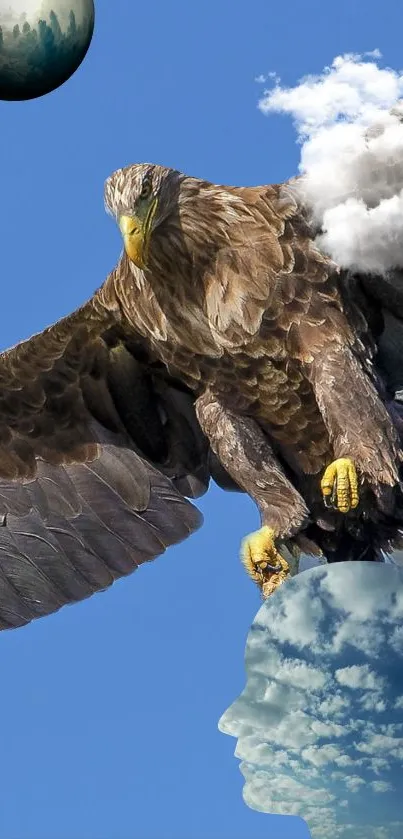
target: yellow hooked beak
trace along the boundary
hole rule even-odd
[[[131,216],[123,215],[119,218],[119,226],[123,237],[125,250],[130,260],[134,262],[140,269],[146,266],[152,221],[156,211],[158,201],[154,199],[147,210],[143,219],[139,214]]]

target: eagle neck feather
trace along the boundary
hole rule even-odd
[[[213,275],[219,251],[230,246],[234,239],[234,230],[251,213],[242,198],[227,191],[222,187],[216,187],[204,182],[189,178],[182,185],[180,196],[176,206],[157,227],[153,233],[150,250],[150,271],[153,287],[162,286],[167,294],[180,305],[192,303],[203,307],[204,293],[204,277]],[[214,236],[210,235],[214,229]]]
[[[224,347],[233,340],[221,333],[219,321],[211,311],[211,295],[226,307],[227,293],[221,287],[221,279],[217,270],[219,255],[222,251],[237,244],[237,233],[250,218],[250,210],[240,196],[232,194],[224,189],[190,179],[182,184],[179,199],[155,228],[150,241],[148,266],[143,272],[129,261],[129,268],[132,278],[132,292],[126,290],[127,302],[124,308],[134,327],[157,342],[174,341],[187,350],[217,357],[222,355]]]

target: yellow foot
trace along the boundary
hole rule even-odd
[[[356,469],[352,460],[348,458],[340,458],[331,463],[326,469],[321,482],[321,487],[325,505],[328,507],[333,506],[341,512],[346,513],[357,507],[359,502],[358,479]]]
[[[264,597],[268,597],[290,574],[290,566],[276,548],[276,536],[274,530],[266,525],[250,534],[242,541],[241,550],[241,559],[248,574],[260,587]]]

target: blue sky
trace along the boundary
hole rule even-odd
[[[249,627],[261,603],[257,591],[245,576],[238,558],[239,539],[259,523],[253,505],[246,499],[213,490],[199,503],[207,519],[204,529],[187,542],[102,595],[0,638],[1,695],[0,838],[12,839],[308,839],[308,831],[300,819],[254,812],[242,800],[243,779],[234,756],[234,740],[217,731],[217,720],[244,687],[244,649]],[[317,0],[276,4],[261,0],[245,3],[218,0],[133,3],[128,0],[98,0],[95,36],[87,58],[78,72],[64,87],[38,102],[0,104],[2,275],[1,346],[8,347],[76,308],[99,286],[122,250],[119,233],[103,210],[103,181],[114,169],[137,160],[163,163],[216,182],[246,184],[278,181],[295,173],[299,156],[291,123],[286,117],[264,117],[256,106],[263,90],[254,78],[273,70],[289,85],[306,73],[318,72],[338,54],[379,48],[390,66],[401,67],[401,3],[390,0],[381,3],[341,0],[336,5]]]

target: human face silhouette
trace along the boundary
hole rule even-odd
[[[289,580],[263,604],[252,625],[246,647],[247,684],[241,694],[219,720],[219,730],[237,738],[236,755],[241,761],[240,767],[245,779],[243,798],[251,808],[262,812],[300,816],[306,820],[313,839],[397,839],[403,835],[403,803],[401,797],[403,748],[403,569],[394,565],[366,562],[346,562],[311,569]]]

